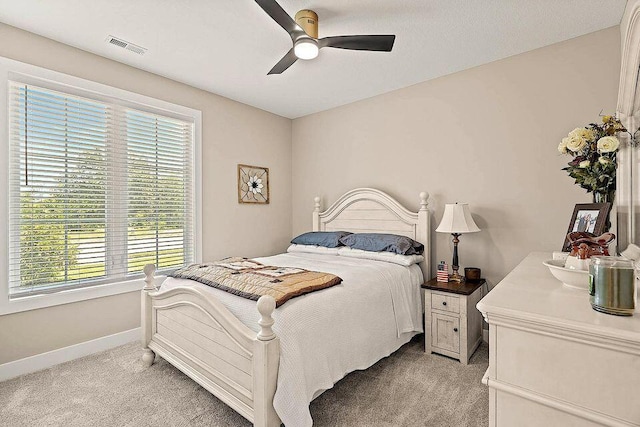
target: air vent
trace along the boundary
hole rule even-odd
[[[108,36],[106,40],[108,43],[130,51],[140,55],[146,54],[147,49],[118,38],[112,36]]]
[[[126,49],[135,53],[142,55],[146,52],[146,49],[132,44],[128,44],[126,47]]]

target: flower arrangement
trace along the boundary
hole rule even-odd
[[[563,168],[578,185],[594,195],[594,202],[613,202],[616,188],[616,170],[617,166],[616,155],[621,144],[615,134],[627,131],[618,118],[611,116],[603,116],[601,124],[592,123],[588,126],[574,129],[567,137],[563,138],[558,147],[559,153],[573,156],[573,160],[569,162],[567,167]]]

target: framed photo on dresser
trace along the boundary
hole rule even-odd
[[[611,207],[611,203],[592,203],[590,204],[576,204],[569,224],[568,230],[565,237],[562,251],[567,252],[571,251],[571,246],[568,238],[568,234],[574,232],[588,232],[598,236],[602,234],[606,231],[606,224]]]

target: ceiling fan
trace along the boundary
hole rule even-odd
[[[302,10],[295,14],[295,20],[290,17],[275,0],[255,0],[261,8],[289,34],[294,45],[289,51],[267,74],[281,74],[299,59],[309,60],[317,57],[320,49],[326,47],[338,48],[352,50],[381,51],[390,52],[394,45],[395,35],[355,35],[326,37],[318,40],[318,16],[313,10]]]

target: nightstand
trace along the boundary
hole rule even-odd
[[[466,365],[473,353],[482,342],[482,314],[475,308],[482,296],[482,289],[486,279],[459,283],[455,282],[439,282],[433,279],[422,285],[425,293],[425,351],[429,354],[433,352],[454,358]]]

